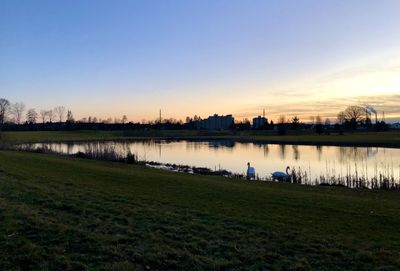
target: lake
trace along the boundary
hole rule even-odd
[[[393,177],[397,183],[400,179],[400,149],[373,147],[353,147],[321,146],[242,143],[229,140],[195,141],[181,140],[177,141],[159,140],[137,140],[135,141],[115,141],[64,143],[44,143],[34,144],[30,147],[39,148],[44,147],[56,152],[67,154],[74,154],[91,149],[106,147],[112,147],[124,156],[129,151],[137,156],[141,160],[209,168],[213,170],[224,169],[234,173],[244,174],[246,170],[248,161],[254,167],[259,178],[263,179],[270,176],[273,171],[284,171],[287,166],[305,172],[312,180],[321,176],[344,176],[350,174],[356,174],[360,176],[364,176],[368,179],[380,176]]]

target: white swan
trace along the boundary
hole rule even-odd
[[[247,163],[248,167],[246,175],[246,177],[248,180],[253,179],[255,179],[255,168],[250,166],[250,163],[249,162]]]
[[[290,168],[291,167],[287,166],[286,170],[286,174],[285,172],[277,171],[272,173],[272,180],[283,181],[290,181],[291,179],[291,174],[289,172]]]

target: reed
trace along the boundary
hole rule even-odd
[[[98,143],[100,144],[89,144],[85,145],[84,150],[73,154],[69,153],[70,152],[65,153],[51,148],[47,145],[43,144],[39,146],[32,144],[26,144],[15,147],[14,149],[21,151],[40,153],[54,154],[71,156],[84,159],[99,160],[106,161],[121,162],[131,164],[141,163],[139,162],[137,154],[132,153],[129,148],[123,147],[118,147],[113,144],[106,145]]]
[[[311,175],[311,169],[305,170],[292,168],[290,181],[288,182],[308,185],[332,186],[345,187],[355,189],[371,189],[394,190],[400,190],[400,165],[399,165],[397,177],[396,178],[395,169],[393,163],[382,164],[379,171],[376,163],[374,171],[376,173],[372,176],[368,176],[368,167],[367,163],[362,163],[360,168],[356,161],[353,169],[351,163],[348,163],[346,167],[346,174],[343,174],[342,168],[340,174],[336,174],[335,169],[335,165],[332,169],[327,162],[325,174],[312,178]],[[269,181],[273,179],[269,178],[265,179]]]

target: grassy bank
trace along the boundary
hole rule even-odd
[[[367,191],[357,191],[338,188],[314,187],[277,183],[251,183],[215,177],[178,174],[132,165],[95,161],[79,160],[49,155],[4,151],[0,151],[0,266],[5,270],[57,269],[61,270],[98,269],[102,270],[163,269],[229,269],[320,270],[400,270],[400,198],[397,192]]]
[[[66,141],[98,140],[115,139],[123,137],[122,136],[121,132],[107,131],[34,131],[30,132],[1,132],[1,140],[4,142],[13,144],[24,143],[51,142]]]
[[[342,135],[333,134],[329,135],[319,135],[309,132],[304,132],[290,133],[284,136],[276,135],[276,132],[270,131],[255,131],[233,132],[226,131],[218,132],[194,131],[184,131],[151,130],[147,131],[93,131],[49,132],[45,131],[35,132],[3,132],[1,136],[1,141],[15,144],[16,143],[46,142],[63,141],[100,140],[146,138],[194,139],[228,139],[246,142],[252,141],[263,143],[276,143],[316,145],[358,146],[365,146],[400,147],[400,132],[360,132],[346,133]]]

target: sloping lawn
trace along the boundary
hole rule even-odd
[[[399,192],[374,191],[356,191],[343,188],[315,187],[276,183],[248,182],[216,177],[179,174],[132,165],[75,159],[50,155],[5,151],[0,151],[0,264],[2,270],[117,270],[179,269],[192,270],[214,269],[285,270],[400,270],[400,196]]]

